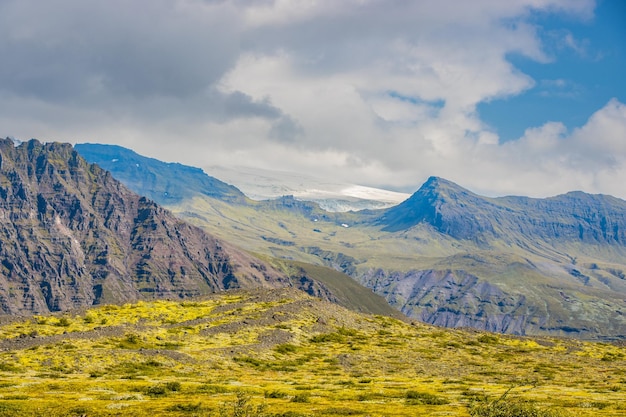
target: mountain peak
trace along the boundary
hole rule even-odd
[[[452,182],[441,177],[435,176],[430,176],[424,183],[421,188],[431,188],[443,186],[450,186],[450,185],[458,187],[459,186]]]
[[[379,223],[385,225],[383,230],[393,232],[409,228],[422,223],[429,224],[440,232],[459,239],[474,239],[479,233],[493,230],[487,216],[481,216],[482,207],[490,203],[485,198],[481,197],[448,180],[432,175],[409,199],[397,206],[390,209],[379,219]]]
[[[453,182],[443,178],[435,176],[430,176],[427,180],[418,190],[413,196],[417,195],[432,194],[438,194],[456,196],[460,195],[471,196],[476,196],[475,194]]]

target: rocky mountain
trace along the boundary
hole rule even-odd
[[[393,236],[430,236],[428,242],[448,240],[452,246],[420,268],[401,271],[380,268],[362,273],[361,280],[406,313],[429,323],[453,327],[474,327],[495,331],[522,334],[547,332],[585,337],[600,333],[606,336],[626,336],[626,311],[622,308],[626,295],[626,201],[609,196],[573,192],[545,199],[518,197],[485,198],[441,178],[432,177],[407,201],[382,213],[374,222]]]
[[[264,286],[273,287],[288,285],[288,278],[268,265],[182,221],[150,200],[133,193],[100,167],[86,162],[69,144],[53,143],[43,144],[35,139],[16,146],[10,139],[0,140],[0,307],[4,313],[18,313],[55,311],[102,303],[127,301],[145,298],[176,298],[200,295],[231,288]]]
[[[267,202],[248,201],[244,204],[233,204],[223,199],[202,195],[167,206],[178,216],[248,250],[287,260],[325,266],[350,275],[353,279],[384,297],[390,305],[407,315],[429,323],[451,327],[471,327],[505,333],[566,335],[582,338],[626,338],[626,202],[613,197],[575,192],[544,199],[512,197],[485,198],[442,178],[432,177],[409,198],[392,208],[345,213],[331,213],[314,204],[287,197]]]
[[[536,199],[524,197],[487,198],[476,195],[449,181],[432,176],[419,190],[403,203],[384,212],[378,221],[385,231],[395,232],[408,229],[422,223],[429,224],[439,232],[457,239],[486,242],[493,239],[503,239],[511,243],[520,235],[547,241],[561,241],[626,246],[626,201],[606,195],[592,195],[581,192],[573,192],[563,195],[545,199]]]

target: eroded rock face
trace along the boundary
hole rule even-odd
[[[231,288],[288,286],[288,279],[268,265],[175,218],[171,213],[145,198],[134,194],[97,165],[90,165],[74,151],[70,144],[53,143],[43,144],[35,139],[16,146],[10,139],[0,140],[0,308],[3,313],[35,313],[64,310],[100,303],[130,301],[142,298],[166,297],[175,298],[199,295]]]
[[[534,317],[527,310],[524,296],[507,294],[498,287],[463,271],[441,270],[431,270],[388,273],[382,270],[374,270],[362,278],[380,294],[384,294],[391,305],[395,306],[408,316],[418,318],[425,322],[445,327],[468,327],[497,332],[525,335]]]

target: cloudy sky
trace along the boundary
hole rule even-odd
[[[619,0],[227,0],[0,0],[0,135],[26,140],[111,143],[131,148],[144,155],[201,167],[238,165],[300,172],[361,184],[414,192],[429,175],[445,177],[481,194],[549,196],[575,189],[626,197],[626,2]]]

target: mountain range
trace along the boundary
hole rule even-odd
[[[392,208],[331,213],[313,202],[301,201],[289,196],[263,201],[250,200],[241,191],[195,168],[148,159],[124,148],[101,145],[42,144],[35,139],[17,146],[8,138],[0,144],[2,218],[0,303],[7,314],[62,310],[88,305],[148,298],[190,297],[231,288],[292,286],[361,311],[393,314],[369,288],[402,313],[425,322],[450,327],[468,327],[523,335],[542,334],[575,336],[581,338],[618,339],[626,336],[626,236],[626,202],[617,198],[576,192],[545,199],[518,197],[485,198],[444,179],[432,177],[411,197]]]
[[[90,144],[75,144],[76,150],[88,160],[97,161],[101,167],[115,173],[116,177],[140,194],[148,197],[161,204],[174,204],[197,193],[231,202],[242,202],[246,197],[253,200],[267,200],[289,195],[300,201],[309,201],[317,203],[323,209],[332,212],[340,212],[391,207],[407,199],[408,194],[311,177],[307,175],[241,167],[230,169],[214,166],[208,170],[215,176],[210,176],[200,169],[176,163],[167,163],[151,158],[144,157],[131,150],[116,145]]]
[[[347,274],[386,299],[390,305],[407,315],[429,323],[451,327],[471,327],[505,333],[566,335],[582,338],[624,338],[626,334],[625,302],[626,298],[626,202],[615,197],[574,192],[544,199],[511,196],[496,198],[483,197],[442,178],[431,177],[409,198],[392,208],[338,213],[324,210],[315,203],[297,200],[289,195],[267,201],[238,200],[234,202],[210,194],[209,190],[195,189],[192,195],[173,204],[163,203],[177,215],[243,248],[275,259],[294,260],[308,264],[323,265]],[[104,165],[129,186],[141,179],[138,171],[134,177],[120,162],[111,163],[110,155],[85,152],[93,145],[76,145],[89,161]],[[164,179],[175,175],[162,164],[158,169]],[[156,192],[162,193],[167,184],[161,183]],[[147,159],[135,162],[143,165]],[[188,178],[184,183],[195,184]]]

